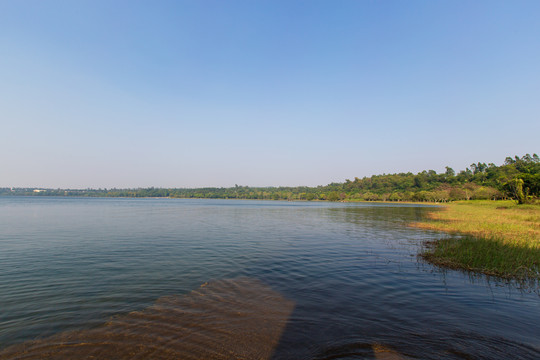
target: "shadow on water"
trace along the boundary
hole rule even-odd
[[[398,339],[388,338],[388,343],[373,340],[373,336],[365,335],[338,341],[326,342],[325,333],[333,329],[320,328],[318,333],[296,320],[304,315],[295,312],[295,302],[285,297],[260,281],[252,278],[242,277],[210,282],[184,296],[167,296],[159,298],[153,305],[145,309],[114,317],[108,322],[92,329],[62,332],[52,336],[11,346],[0,352],[0,359],[259,359],[314,359],[318,360],[351,359],[399,360],[428,358],[461,359],[481,359],[504,358],[511,354],[514,359],[533,359],[537,353],[534,349],[502,339],[488,339],[464,333],[455,334],[451,344],[444,338],[438,338],[426,329],[410,334],[404,334]],[[306,347],[290,346],[296,342],[310,344]],[[379,334],[378,339],[385,338]]]
[[[230,280],[220,280],[206,284],[184,296],[167,296],[159,298],[153,305],[143,310],[115,317],[102,326],[86,330],[63,332],[43,339],[27,342],[9,347],[0,352],[0,359],[269,359],[277,345],[289,317],[294,308],[294,302],[290,301],[259,281],[248,278],[238,278]]]
[[[52,336],[11,346],[0,352],[0,359],[262,359],[271,359],[295,307],[294,303],[258,280],[244,277],[205,283],[199,288],[184,296],[167,296],[159,298],[153,305],[143,310],[112,318],[109,322],[92,329],[62,332]],[[378,344],[355,344],[327,350],[319,359],[334,359],[360,355],[364,358],[396,360],[406,359],[391,348]]]

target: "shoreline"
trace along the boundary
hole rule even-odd
[[[456,270],[461,270],[509,279],[540,281],[540,205],[518,205],[513,201],[462,201],[443,206],[441,210],[429,213],[427,220],[410,225],[416,228],[439,231],[457,235],[458,237],[435,240],[425,243],[425,251],[418,255],[434,265]]]
[[[91,198],[102,199],[106,198],[117,199],[182,199],[205,200],[235,200],[268,201],[297,202],[346,203],[364,203],[387,204],[427,205],[443,207],[447,204],[451,204],[452,202],[413,201],[394,201],[372,200],[337,200],[339,201],[315,199],[314,200],[298,199],[289,200],[285,199],[264,199],[242,198],[231,198],[209,197],[185,197],[163,196],[95,196],[73,195],[49,195],[46,194],[42,195],[0,195],[0,198],[20,197],[35,198]],[[504,200],[488,200],[495,202]]]

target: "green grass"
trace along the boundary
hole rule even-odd
[[[431,212],[427,221],[412,225],[420,228],[443,231],[460,234],[465,236],[436,241],[428,244],[428,250],[421,255],[427,260],[437,265],[457,269],[462,269],[505,278],[528,279],[540,279],[540,205],[517,205],[511,201],[465,201],[451,204],[438,211]]]

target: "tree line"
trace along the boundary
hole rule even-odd
[[[183,198],[244,199],[277,200],[292,200],[363,201],[414,201],[445,202],[459,200],[482,199],[514,199],[521,203],[540,198],[540,159],[537,154],[521,156],[507,157],[502,165],[489,164],[478,162],[456,173],[452,168],[446,167],[444,173],[437,173],[433,170],[427,170],[414,174],[410,172],[406,173],[374,175],[369,177],[347,179],[342,183],[332,183],[324,186],[310,187],[305,186],[289,187],[251,187],[247,186],[194,188],[148,188],[126,189],[58,189],[14,188],[0,188],[0,195],[55,196],[114,197],[160,197]]]

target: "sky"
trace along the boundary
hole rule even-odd
[[[448,165],[458,171],[476,162],[502,164],[507,156],[540,153],[540,1],[358,1],[234,0],[148,1],[56,0],[38,1],[0,0],[0,187],[95,188],[267,186],[323,185],[376,174],[434,170],[442,173]]]

